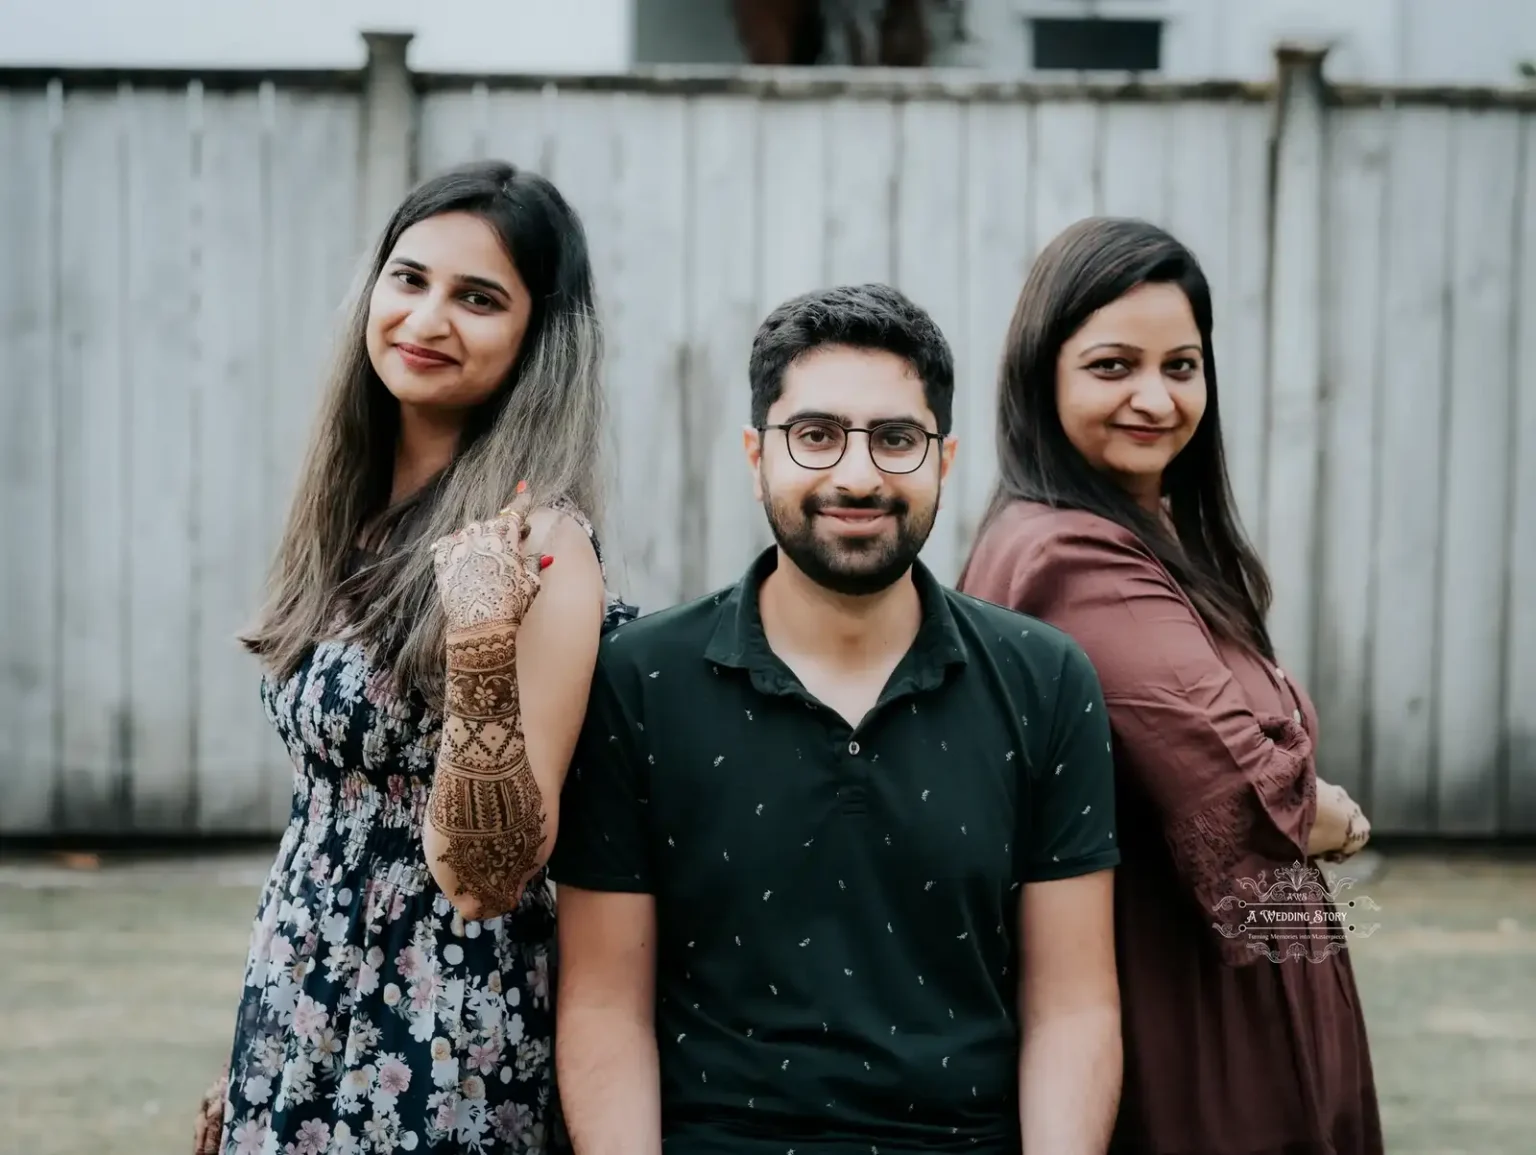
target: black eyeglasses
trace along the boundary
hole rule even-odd
[[[784,430],[790,459],[803,468],[821,470],[836,467],[846,452],[850,434],[861,433],[866,436],[871,459],[878,469],[888,474],[906,474],[914,472],[924,464],[931,441],[943,436],[910,422],[901,421],[882,422],[867,428],[851,428],[826,418],[803,418],[791,422],[760,427],[760,433],[769,429]]]

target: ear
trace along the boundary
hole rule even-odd
[[[754,500],[760,503],[763,499],[761,476],[762,435],[758,430],[749,425],[743,427],[743,447],[747,464],[753,478]]]
[[[953,464],[958,443],[958,439],[953,433],[944,437],[941,442],[940,467],[940,476],[941,484],[946,480]]]

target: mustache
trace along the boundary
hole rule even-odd
[[[859,497],[848,495],[832,497],[809,495],[802,504],[803,511],[807,516],[831,509],[840,509],[870,511],[899,516],[907,512],[909,504],[900,498],[875,496]]]

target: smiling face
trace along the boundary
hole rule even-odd
[[[854,596],[877,593],[901,579],[918,555],[935,523],[941,485],[954,455],[954,438],[937,439],[937,421],[926,400],[923,383],[909,362],[891,352],[827,345],[800,355],[784,373],[782,392],[767,412],[766,431],[747,430],[746,445],[756,498],[763,503],[776,541],[789,561],[814,582],[834,592]]]
[[[526,333],[531,307],[529,294],[498,236],[484,220],[470,213],[450,212],[424,219],[402,232],[376,282],[370,298],[366,338],[371,364],[389,392],[402,404],[450,414],[464,414],[490,398],[509,375]]]
[[[1188,297],[1175,283],[1143,283],[1092,315],[1062,346],[1057,361],[1056,398],[1061,424],[1069,440],[1094,467],[1107,473],[1145,505],[1154,509],[1160,497],[1163,472],[1192,437],[1205,411],[1207,396],[1202,339]]]

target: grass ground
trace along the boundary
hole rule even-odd
[[[245,855],[122,862],[0,861],[0,1147],[0,1155],[181,1155],[189,1149],[191,1109],[226,1051],[263,858]],[[1353,947],[1366,1007],[1391,1155],[1529,1155],[1536,1147],[1536,862],[1528,857],[1388,855],[1354,892],[1377,900],[1379,930]]]

